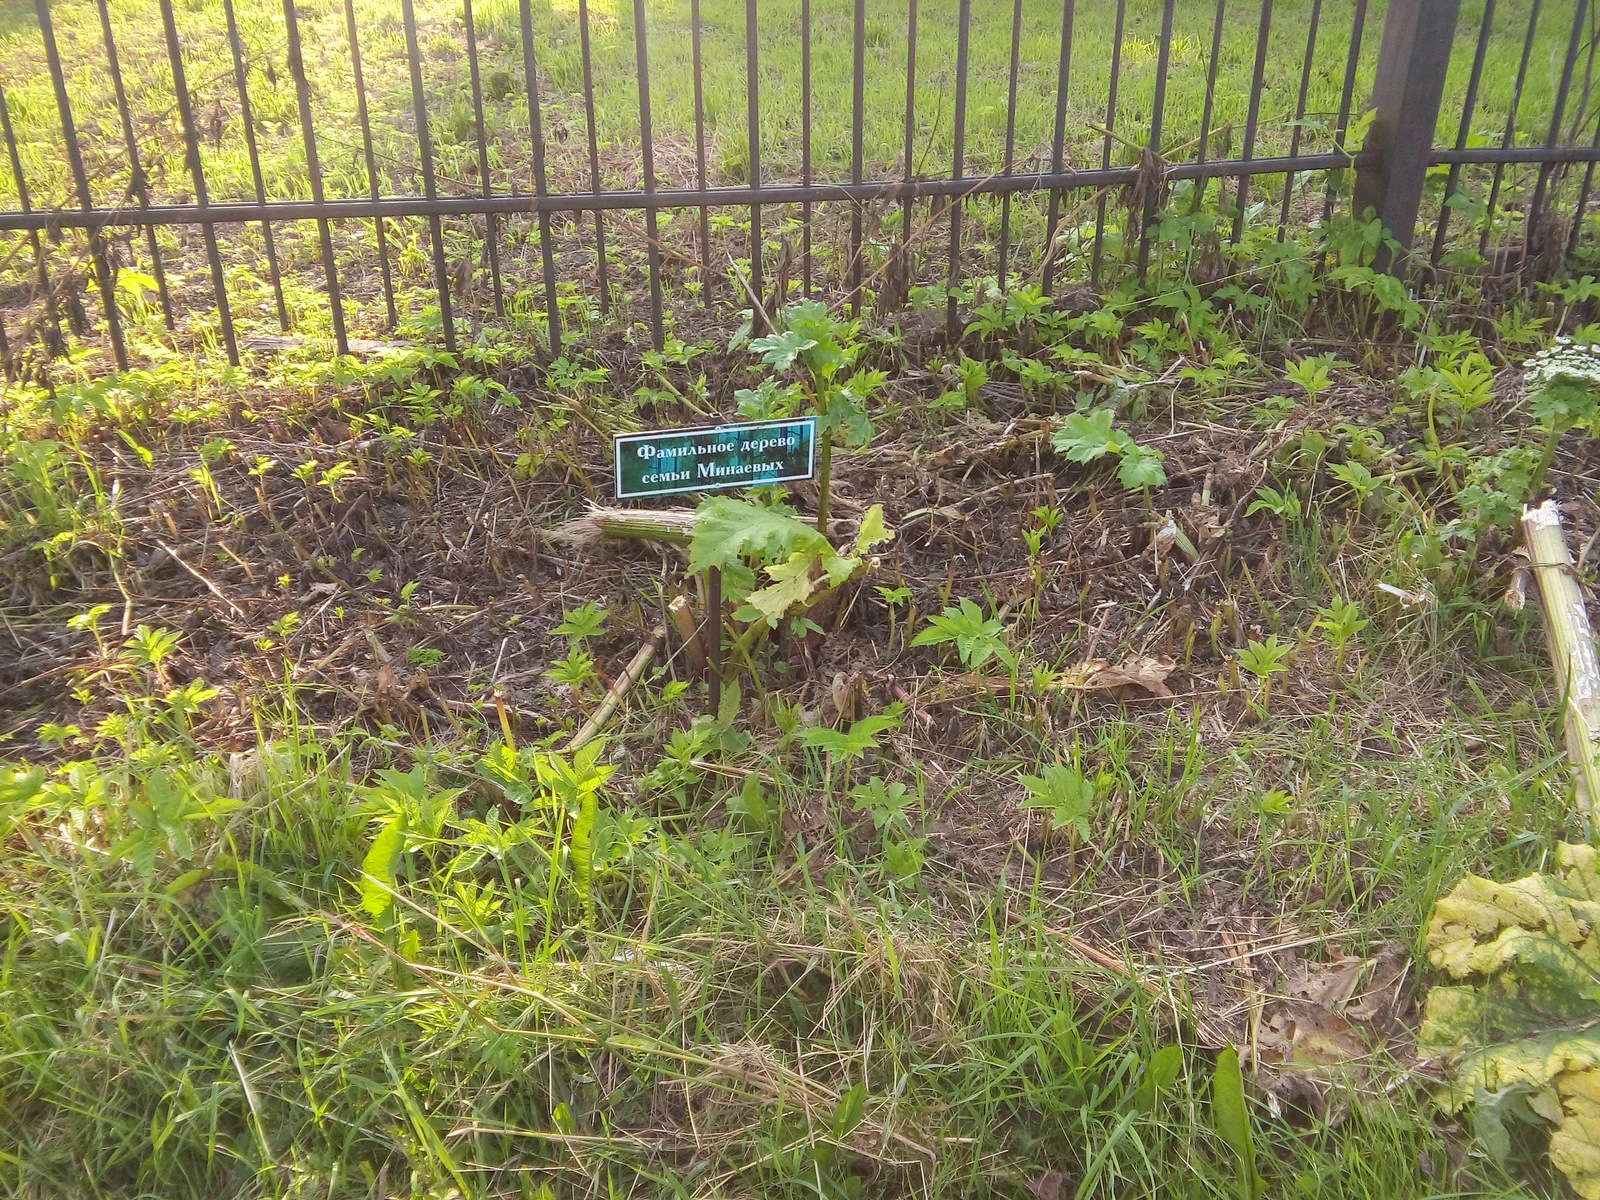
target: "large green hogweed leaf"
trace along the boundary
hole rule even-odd
[[[1454,1073],[1438,1099],[1452,1114],[1475,1103],[1475,1126],[1486,1146],[1498,1159],[1509,1150],[1500,1115],[1511,1110],[1553,1124],[1548,1156],[1584,1200],[1600,1200],[1600,932],[1600,851],[1589,845],[1558,846],[1556,875],[1534,874],[1506,885],[1469,875],[1436,904],[1425,939],[1431,964],[1462,983],[1437,987],[1429,995],[1418,1040],[1420,1052],[1450,1061]]]

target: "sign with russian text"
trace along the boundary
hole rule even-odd
[[[721,490],[810,479],[815,468],[816,416],[788,419],[614,435],[615,491],[616,499],[635,499],[692,492]]]

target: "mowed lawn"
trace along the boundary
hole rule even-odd
[[[1278,0],[1272,5],[1255,153],[1287,152],[1315,15],[1301,148],[1331,150],[1350,47],[1356,0]],[[215,198],[248,198],[253,187],[221,0],[193,0],[176,13],[210,189]],[[184,200],[190,193],[165,44],[154,0],[111,0],[111,20],[140,143],[157,199]],[[274,198],[309,195],[280,2],[236,0],[248,85],[267,191]],[[298,4],[316,136],[330,195],[359,196],[367,191],[344,6],[337,0]],[[0,16],[0,71],[35,205],[75,203],[39,30],[32,9],[18,4]],[[417,8],[429,119],[444,192],[468,194],[481,188],[461,0],[419,0]],[[360,0],[355,5],[380,183],[385,193],[421,191],[402,9],[394,0]],[[530,189],[532,156],[516,0],[482,0],[474,6],[491,173],[496,189]],[[123,203],[129,177],[96,6],[57,3],[54,20],[97,201]],[[636,188],[642,173],[633,6],[625,0],[591,0],[592,77],[603,186]],[[535,0],[533,19],[554,188],[586,189],[588,164],[578,0]],[[734,184],[748,177],[746,7],[742,0],[701,0],[708,181]],[[657,170],[664,184],[689,185],[695,180],[695,119],[690,0],[650,1],[646,9]],[[799,179],[803,144],[801,0],[760,0],[757,32],[762,167],[765,179]],[[867,0],[864,12],[864,170],[868,178],[897,176],[904,169],[909,0]],[[811,4],[812,166],[816,178],[848,179],[851,145],[853,5],[850,0],[814,0]],[[947,174],[953,150],[958,0],[920,0],[916,24],[913,167],[921,175]],[[1013,5],[979,0],[971,5],[966,131],[967,172],[1000,171],[1005,160]],[[1070,166],[1099,166],[1104,156],[1118,5],[1076,0],[1064,146]],[[1022,0],[1015,124],[1015,169],[1036,170],[1048,162],[1053,134],[1063,12],[1060,0]],[[1217,8],[1211,0],[1180,0],[1175,9],[1161,150],[1171,160],[1196,155]],[[1125,15],[1110,154],[1121,163],[1148,139],[1158,64],[1162,8],[1160,0],[1128,0]],[[1262,8],[1246,0],[1225,0],[1209,156],[1242,151]],[[1517,122],[1522,140],[1545,140],[1571,26],[1574,0],[1543,4]],[[1476,142],[1497,141],[1506,122],[1531,0],[1497,4],[1474,128]],[[1453,142],[1483,9],[1482,0],[1464,3],[1439,133]],[[1365,15],[1352,107],[1357,117],[1366,107],[1386,6],[1372,2]],[[0,164],[0,203],[14,206],[18,194],[8,164]],[[1586,77],[1581,55],[1569,113]]]

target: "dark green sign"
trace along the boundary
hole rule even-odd
[[[626,434],[614,436],[615,496],[620,500],[703,491],[711,491],[810,479],[815,465],[816,417],[811,417]]]

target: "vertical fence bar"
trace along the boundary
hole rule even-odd
[[[1589,40],[1583,85],[1568,135],[1568,140],[1575,146],[1583,123],[1590,111],[1589,104],[1594,77],[1595,54],[1600,47],[1600,32]],[[1574,210],[1574,216],[1567,235],[1563,240],[1565,244],[1564,254],[1570,256],[1576,248],[1577,233],[1580,228],[1583,208],[1587,203],[1587,191],[1593,175],[1593,163],[1592,158],[1585,168],[1584,184],[1579,189],[1578,202]],[[1600,142],[1600,117],[1597,117],[1596,139]]]
[[[1522,53],[1508,108],[1501,149],[1509,149],[1515,144],[1517,115],[1533,48],[1541,9],[1541,0],[1532,0]],[[1479,241],[1478,251],[1480,258],[1486,255],[1503,178],[1505,163],[1495,163]]]
[[[1357,0],[1353,16],[1351,34],[1345,67],[1339,108],[1336,118],[1333,142],[1338,151],[1347,153],[1345,146],[1360,52],[1362,46],[1367,6],[1367,0]],[[1325,226],[1332,218],[1335,182],[1342,174],[1342,170],[1328,172],[1322,219]]]
[[[240,100],[242,125],[257,203],[264,205],[266,198],[263,175],[253,125],[253,113],[248,94],[248,83],[241,38],[239,32],[233,0],[222,0],[233,65],[236,88]],[[264,245],[280,328],[285,334],[290,330],[271,222],[264,219],[261,223]],[[107,0],[100,0],[103,9]]]
[[[1547,149],[1556,149],[1560,144],[1562,123],[1578,54],[1587,8],[1586,0],[1577,0],[1577,4],[1546,142]],[[1545,162],[1540,164],[1534,194],[1524,229],[1522,262],[1526,264],[1539,233],[1540,218],[1546,191],[1555,163]]]
[[[1022,19],[1022,0],[1014,0],[1013,6],[1008,85],[1007,120],[1002,171],[1003,178],[1013,174],[1015,141],[1016,108],[1020,57],[1020,43]],[[1010,242],[1011,193],[1007,191],[1002,194],[1001,232],[998,261],[998,279],[1002,293],[1008,289],[1007,279]]]
[[[802,203],[802,278],[803,297],[810,300],[812,293],[812,236],[813,206],[808,194],[812,184],[811,139],[812,100],[811,65],[811,0],[801,0],[801,61],[802,103],[801,126],[802,185],[807,194]]]
[[[1101,167],[1106,170],[1110,168],[1117,104],[1117,97],[1126,15],[1126,0],[1117,0],[1115,29],[1110,71]],[[1098,201],[1091,271],[1091,283],[1098,288],[1100,283],[1107,202],[1106,192],[1103,188]]]
[[[764,240],[762,229],[760,192],[762,180],[760,155],[759,72],[757,38],[758,0],[746,0],[746,42],[748,157],[748,177],[751,190],[749,249],[751,286],[757,303],[754,310],[756,323],[760,325],[760,302],[764,292],[763,258]]]
[[[353,0],[344,0],[344,9],[365,167],[368,179],[369,196],[375,202],[379,199],[380,191],[370,125]],[[387,327],[392,330],[398,323],[393,284],[387,249],[386,222],[382,216],[374,216],[373,222],[380,269],[381,283],[386,307]]]
[[[703,97],[703,72],[700,0],[691,0],[693,86],[696,136],[696,179],[699,190],[704,193],[707,185],[707,168],[705,144],[705,113]],[[703,278],[701,291],[702,303],[709,306],[713,294],[714,277],[712,272],[708,208],[703,204],[699,205],[700,245]],[[643,37],[642,18],[635,18],[639,38]],[[641,85],[641,97],[648,98],[648,84],[645,80]],[[653,160],[653,153],[646,151],[647,168]],[[640,63],[645,64],[645,54],[640,50]],[[655,185],[653,179],[648,180],[647,190]],[[642,105],[647,105],[647,99],[642,99]]]
[[[46,257],[38,230],[29,230],[29,238],[35,261],[36,285],[43,298],[53,340],[47,347],[47,357],[65,353],[64,339],[60,329],[59,315],[51,285]],[[18,193],[20,211],[30,213],[32,209],[30,192],[22,166],[4,87],[0,83],[0,131],[3,135],[14,180]]]
[[[487,199],[492,195],[489,155],[485,130],[483,101],[480,77],[478,48],[472,4],[472,0],[463,0],[463,14],[469,72],[469,81],[474,109],[474,126],[482,195]],[[504,322],[505,309],[499,259],[498,215],[489,211],[485,215],[486,227],[486,254],[489,262],[492,293],[497,320]]]
[[[1591,97],[1594,80],[1594,69],[1597,50],[1600,50],[1600,29],[1597,29],[1587,42],[1587,51],[1583,81],[1577,104],[1573,108],[1573,121],[1567,135],[1567,140],[1575,145],[1584,120],[1589,114],[1589,101]],[[1591,25],[1596,25],[1591,12]]]
[[[295,83],[298,113],[310,187],[313,201],[320,206],[324,200],[324,188],[311,111],[310,90],[304,64],[297,14],[293,0],[284,0],[289,66]],[[317,222],[320,251],[329,301],[337,353],[342,356],[349,352],[338,271],[328,218],[319,215]],[[425,117],[419,110],[419,128],[426,130]],[[424,161],[431,181],[431,155]],[[453,345],[452,331],[447,331],[447,345]],[[420,74],[414,78],[420,87]],[[406,0],[408,14],[411,0]]]
[[[239,365],[238,351],[214,225],[209,216],[209,201],[192,108],[171,0],[159,0],[185,146],[185,154],[195,193],[195,203],[206,247],[221,330],[230,364]]]
[[[103,38],[112,79],[122,133],[130,165],[130,188],[143,211],[151,207],[148,180],[138,151],[128,102],[113,35],[107,0],[97,0]],[[176,327],[165,270],[154,226],[146,224],[144,228],[165,325],[170,332]]]
[[[655,199],[656,186],[650,100],[645,0],[633,0],[633,5],[643,173],[642,188],[644,192],[648,264],[652,312],[652,332],[655,348],[659,350],[664,347],[664,332],[661,289],[659,232]],[[697,48],[699,33],[696,23],[695,37]]]
[[[958,182],[964,180],[965,132],[971,0],[959,0],[958,21],[957,76],[954,109],[954,140],[952,162],[952,178]],[[953,344],[959,339],[960,327],[956,292],[961,279],[961,220],[964,198],[959,189],[950,198],[950,234],[946,314],[946,337]]]
[[[1596,168],[1595,158],[1591,157],[1586,167],[1575,210],[1574,217],[1567,241],[1567,253],[1570,257],[1577,249],[1582,229],[1584,215],[1588,205]],[[1597,121],[1594,137],[1590,146],[1591,152],[1600,152],[1600,120]]]
[[[1213,31],[1199,132],[1197,163],[1203,167],[1209,159],[1209,144],[1215,96],[1226,0],[1217,0]],[[1195,179],[1190,212],[1198,213],[1208,186],[1208,176],[1202,171]]]
[[[1252,84],[1242,148],[1242,160],[1248,163],[1253,157],[1257,130],[1272,16],[1272,0],[1262,0]],[[1247,174],[1239,174],[1237,182],[1234,221],[1231,238],[1237,244],[1242,238],[1251,177]]]
[[[1164,185],[1165,165],[1161,155],[1166,83],[1172,43],[1175,0],[1165,0],[1163,15],[1147,157],[1160,169]],[[1141,283],[1145,280],[1150,253],[1150,227],[1154,221],[1161,197],[1162,186],[1148,183],[1141,223],[1140,242],[1137,261],[1137,275]]]
[[[1353,204],[1358,215],[1374,208],[1383,225],[1402,247],[1409,248],[1413,239],[1454,36],[1460,0],[1394,0],[1387,12],[1373,91],[1374,116],[1365,145],[1376,153],[1376,165],[1358,171]],[[1387,246],[1382,246],[1373,265],[1380,270],[1396,269]]]
[[[413,108],[423,180],[424,196],[431,203],[437,199],[437,191],[428,112],[423,83],[413,0],[402,0],[402,16],[406,42]],[[442,223],[438,213],[429,213],[428,218],[436,290],[439,300],[443,337],[447,352],[454,353],[457,346],[448,272],[445,255]],[[285,0],[286,12],[293,26],[292,0]]]
[[[580,47],[581,51],[590,183],[591,192],[599,193],[601,181],[599,163],[592,67],[590,23],[587,0],[579,0]],[[598,271],[600,311],[604,317],[610,309],[609,270],[607,258],[604,213],[597,207],[594,212],[596,248]],[[698,10],[698,0],[694,0],[694,8]],[[709,285],[703,280],[702,288]]]
[[[542,129],[542,107],[534,47],[532,17],[530,0],[522,0],[519,4],[525,81],[532,143],[535,196],[542,202],[548,197],[544,139]],[[538,214],[548,335],[552,355],[560,355],[563,335],[557,294],[550,213],[541,203]]]
[[[915,174],[916,92],[916,56],[918,9],[918,0],[910,0],[908,16],[905,117],[904,124],[904,149],[903,180],[908,185],[912,184]],[[914,197],[907,192],[902,207],[902,251],[907,257],[904,264],[908,273],[915,204]]]
[[[69,161],[80,205],[87,212],[93,208],[93,200],[78,141],[51,18],[49,0],[36,0],[36,11],[44,44]],[[128,362],[116,305],[114,271],[107,256],[102,236],[98,229],[90,228],[88,232],[89,247],[117,369],[126,371]]]
[[[852,41],[853,48],[851,161],[851,183],[859,186],[863,177],[865,6],[865,0],[855,0]],[[861,308],[862,292],[863,216],[861,199],[857,198],[851,201],[852,214],[849,270],[850,312],[852,317],[858,316]]]
[[[1065,132],[1074,20],[1074,0],[1063,0],[1062,17],[1056,91],[1056,105],[1051,158],[1051,173],[1059,175],[1063,169]],[[1060,213],[1061,188],[1052,188],[1049,197],[1043,267],[1041,277],[1041,289],[1048,295],[1053,289],[1056,259],[1055,244]]]
[[[1585,166],[1583,181],[1580,187],[1572,221],[1566,241],[1566,255],[1570,257],[1576,251],[1582,230],[1584,212],[1587,207],[1595,170],[1595,162],[1592,156]],[[1575,143],[1581,128],[1582,122],[1589,112],[1588,105],[1597,40],[1591,40],[1585,78],[1585,84],[1569,136]],[[1590,146],[1591,152],[1600,151],[1600,115],[1597,115],[1595,132]]]
[[[1495,12],[1495,0],[1486,0],[1471,71],[1464,98],[1462,114],[1454,145],[1457,150],[1465,149],[1469,140],[1476,102]],[[1447,234],[1450,212],[1450,201],[1456,193],[1461,171],[1461,163],[1451,163],[1449,170],[1436,224],[1435,234],[1430,253],[1430,263],[1436,267],[1442,255]]]
[[[1292,130],[1289,156],[1291,160],[1298,157],[1301,140],[1301,132],[1305,114],[1321,10],[1321,0],[1313,0],[1301,79],[1296,105],[1294,125]],[[1296,174],[1292,167],[1286,175],[1277,234],[1277,239],[1280,243],[1285,240],[1295,182]]]

